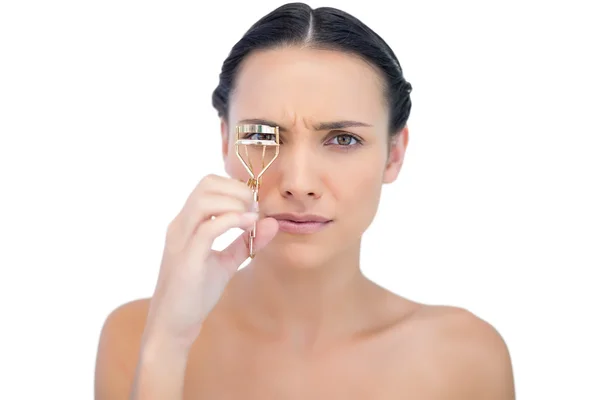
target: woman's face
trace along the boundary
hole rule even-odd
[[[373,67],[358,58],[339,52],[290,47],[253,53],[242,64],[230,102],[229,120],[223,124],[223,148],[226,170],[233,178],[246,181],[249,175],[235,154],[235,126],[243,121],[262,120],[280,126],[280,142],[279,155],[263,176],[259,193],[261,217],[280,213],[315,214],[332,220],[315,233],[294,233],[280,230],[270,244],[260,252],[281,261],[307,267],[321,264],[341,253],[359,245],[361,236],[371,223],[378,208],[382,184],[395,181],[402,163],[409,133],[405,128],[391,143],[388,130],[389,111],[383,94],[384,82]]]

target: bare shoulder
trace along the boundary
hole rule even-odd
[[[150,299],[138,299],[119,306],[110,313],[105,320],[101,331],[97,351],[95,373],[95,399],[128,399],[130,388],[134,378],[144,328],[149,307]]]
[[[495,327],[466,309],[446,306],[422,306],[412,314],[406,324],[410,331],[414,348],[419,350],[414,354],[423,361],[420,372],[431,385],[430,388],[436,393],[431,397],[451,400],[455,399],[468,400],[472,399],[511,400],[515,399],[515,392],[512,363],[507,344]]]

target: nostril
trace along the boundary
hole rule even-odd
[[[316,194],[318,193],[310,191],[312,192],[295,191],[285,190],[285,191],[281,193],[284,193],[284,196],[289,197],[294,197],[300,194],[304,193],[304,196],[312,197],[315,198],[319,196]]]

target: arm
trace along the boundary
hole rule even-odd
[[[136,369],[135,378],[132,385],[131,400],[183,399],[184,382],[189,350],[183,347],[176,346],[172,343],[166,340],[162,340],[158,335],[153,336],[149,335],[147,340],[144,341],[141,347],[139,362]]]
[[[123,305],[112,312],[105,321],[100,337],[96,361],[95,378],[95,400],[127,400],[182,399],[183,389],[189,349],[183,346],[176,346],[172,341],[164,340],[155,332],[145,330],[148,302],[141,300]]]
[[[104,323],[100,336],[96,359],[94,389],[96,400],[128,400],[137,361],[143,323],[139,316],[143,311],[143,304],[140,300],[123,305],[112,311]]]

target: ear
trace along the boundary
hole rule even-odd
[[[229,150],[229,128],[227,122],[224,118],[221,118],[220,128],[221,132],[222,150],[222,156],[224,161],[226,162]]]
[[[403,129],[392,137],[389,144],[388,158],[383,175],[383,183],[391,183],[396,180],[403,164],[406,150],[408,145],[409,133],[408,128],[406,125]]]

